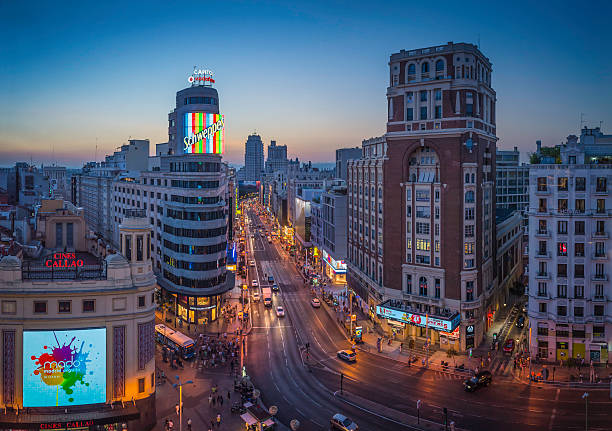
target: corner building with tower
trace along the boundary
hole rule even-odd
[[[382,137],[363,141],[361,158],[349,161],[347,167],[349,195],[348,261],[348,283],[372,317],[386,333],[400,339],[434,344],[443,349],[463,351],[480,343],[501,301],[497,293],[495,221],[495,162],[496,140],[495,109],[496,95],[491,85],[491,63],[474,44],[452,43],[445,45],[396,53],[390,56],[387,133]]]

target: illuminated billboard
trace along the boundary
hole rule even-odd
[[[101,403],[106,402],[106,328],[92,328],[88,329],[27,331],[23,331],[23,407],[44,407],[67,406]]]
[[[385,318],[394,320],[400,322],[447,332],[452,332],[460,325],[460,314],[456,313],[448,318],[440,318],[423,314],[411,313],[411,312],[399,310],[382,305],[376,305],[376,314],[381,318]]]
[[[202,112],[189,112],[184,114],[184,154],[224,154],[225,135],[224,130],[224,116],[220,114],[213,114]]]

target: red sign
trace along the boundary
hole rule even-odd
[[[40,423],[40,430],[66,429],[77,428],[93,426],[95,421],[91,420],[84,420],[82,421],[56,422],[52,423]]]
[[[72,253],[57,252],[53,254],[50,258],[45,259],[45,266],[49,268],[69,268],[82,267],[84,263],[82,259],[77,259],[76,254]]]

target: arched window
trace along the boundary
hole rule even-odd
[[[419,295],[422,296],[427,296],[427,279],[424,277],[420,277],[419,280]]]
[[[429,63],[427,62],[423,62],[421,68],[421,72],[422,74],[426,74],[429,73]]]
[[[412,75],[416,74],[416,69],[415,64],[410,64],[408,67],[408,75]]]
[[[439,72],[444,71],[444,61],[440,59],[441,60],[437,60],[435,64],[435,68],[436,72]]]
[[[372,186],[371,191],[371,197],[374,198],[375,198],[375,188],[376,187]]]
[[[469,183],[470,177],[468,173],[466,173],[465,176],[465,183]]]
[[[475,183],[475,175],[473,172],[471,175],[471,183]]]
[[[379,188],[378,193],[378,198],[381,199],[382,199],[382,188]]]
[[[474,192],[470,190],[465,193],[465,203],[473,203],[474,201]]]

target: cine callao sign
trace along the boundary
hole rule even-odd
[[[75,253],[69,253],[57,252],[59,253],[54,253],[50,256],[47,257],[44,261],[45,266],[49,268],[69,268],[82,267],[84,264],[83,260],[77,258]]]
[[[224,148],[225,136],[224,129],[224,116],[220,114],[214,114],[202,112],[189,112],[184,114],[184,153],[189,154],[224,154]]]

